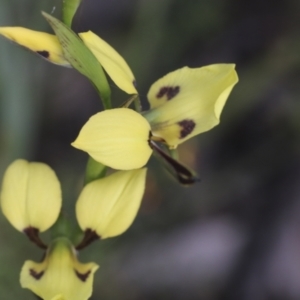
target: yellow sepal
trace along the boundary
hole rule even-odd
[[[21,27],[0,27],[0,34],[10,40],[38,54],[43,58],[55,64],[66,66],[70,66],[69,62],[64,58],[63,51],[61,46],[56,36],[54,35],[42,32],[36,31]]]
[[[231,91],[234,85],[239,81],[236,73],[234,64],[216,64],[194,69],[185,67],[168,74],[154,83],[151,87],[148,93],[148,98],[150,105],[150,110],[144,113],[145,118],[150,122],[153,135],[164,139],[170,148],[174,148],[179,144],[192,137],[198,134],[209,130],[219,123],[222,110]]]
[[[98,269],[98,265],[94,263],[81,264],[77,259],[75,250],[69,241],[63,237],[59,239],[55,240],[47,251],[46,256],[43,262],[39,263],[31,261],[26,261],[22,268],[20,278],[21,286],[30,290],[44,300],[85,300],[89,299],[92,293],[93,277],[94,273]]]
[[[86,152],[93,158],[101,163],[115,169],[125,170],[136,169],[144,166],[147,162],[152,152],[148,142],[150,131],[150,126],[146,119],[136,112],[127,108],[118,108],[100,112],[90,118],[81,130],[78,137],[71,145]]]
[[[1,194],[1,207],[4,215],[17,230],[22,231],[28,227],[32,227],[37,229],[41,232],[46,230],[53,225],[58,217],[61,207],[62,200],[60,184],[53,170],[45,164],[41,163],[30,163],[25,160],[20,159],[13,162],[7,169],[4,175]]]
[[[102,239],[119,235],[128,229],[136,216],[144,193],[146,176],[146,168],[127,171],[119,171],[109,176],[92,182],[85,186],[80,195],[76,204],[76,215],[80,226],[83,231],[89,229],[96,232]]]
[[[79,33],[80,38],[81,38],[87,47],[91,50],[107,73],[118,87],[124,91],[129,94],[138,94],[138,93],[135,87],[135,79],[133,74],[131,70],[126,62],[120,54],[112,47],[93,32],[89,31],[84,33]]]

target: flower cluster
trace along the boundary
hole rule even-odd
[[[92,241],[99,238],[103,239],[120,235],[131,225],[139,208],[145,187],[146,169],[142,169],[116,172],[111,175],[91,182],[84,187],[79,196],[76,205],[76,214],[79,225],[84,234],[81,242],[74,246],[68,237],[59,236],[52,241],[48,247],[40,239],[38,234],[49,229],[57,220],[60,213],[62,201],[60,183],[55,173],[50,167],[42,163],[30,162],[20,159],[12,163],[7,169],[4,175],[1,193],[1,207],[3,213],[11,224],[18,230],[24,233],[36,244],[41,248],[46,249],[45,257],[42,263],[37,263],[30,261],[26,261],[21,272],[21,283],[22,287],[31,289],[34,293],[45,299],[58,299],[59,295],[66,300],[87,299],[91,296],[93,276],[98,267],[95,263],[82,264],[77,259],[77,251],[88,245]]]
[[[183,67],[166,75],[152,84],[147,95],[150,107],[147,111],[141,111],[139,104],[135,77],[124,59],[106,42],[90,31],[76,35],[70,28],[53,17],[44,13],[45,17],[55,31],[55,35],[17,27],[0,27],[0,35],[34,52],[50,62],[63,66],[72,66],[89,78],[98,90],[107,109],[91,117],[83,127],[72,146],[88,153],[92,162],[102,170],[83,187],[76,204],[76,216],[83,234],[80,242],[75,244],[67,234],[59,234],[47,245],[39,238],[39,233],[47,230],[55,224],[59,224],[62,200],[60,184],[53,170],[43,163],[29,162],[19,159],[12,163],[7,169],[4,175],[1,193],[1,208],[8,221],[18,230],[26,234],[36,245],[45,250],[44,260],[40,263],[26,261],[21,272],[21,285],[44,299],[84,300],[91,296],[93,276],[99,265],[93,263],[81,264],[77,258],[77,252],[99,238],[103,239],[120,235],[132,224],[140,205],[145,188],[146,170],[145,165],[154,151],[169,165],[180,182],[186,184],[193,183],[196,179],[192,172],[171,156],[172,152],[180,144],[194,136],[211,129],[219,123],[222,110],[231,91],[238,80],[234,64],[216,64],[198,68]],[[92,76],[97,64],[104,69],[114,83],[127,94],[133,95],[123,107],[111,109],[106,84]],[[118,170],[106,177],[104,170],[106,166]],[[137,111],[128,107],[132,101],[136,101]]]

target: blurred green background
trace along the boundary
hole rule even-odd
[[[143,101],[152,82],[169,72],[184,66],[197,67],[213,63],[236,63],[240,81],[233,91],[223,112],[220,126],[179,146],[181,160],[196,169],[202,181],[189,188],[179,186],[154,159],[150,160],[146,193],[139,214],[132,227],[121,237],[95,243],[80,253],[80,261],[96,261],[102,267],[96,272],[93,299],[118,300],[194,299],[215,300],[285,300],[300,299],[300,48],[300,1],[240,0],[84,0],[74,19],[73,29],[77,32],[91,30],[101,36],[121,53],[130,65],[137,79],[139,89]],[[52,65],[1,38],[0,43],[0,171],[1,177],[8,164],[17,158],[46,162],[54,168],[62,184],[65,212],[74,219],[74,204],[82,186],[83,174],[87,158],[85,153],[78,151],[70,146],[82,126],[91,115],[102,109],[97,94],[88,81],[74,70]],[[23,262],[27,259],[38,261],[43,254],[0,215],[0,299],[37,299],[27,290],[22,290],[19,284],[19,275]],[[0,26],[20,26],[52,32],[40,13],[41,9],[60,18],[61,0],[0,0]],[[112,84],[114,106],[122,103],[127,97]]]

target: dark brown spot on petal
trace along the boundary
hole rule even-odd
[[[81,281],[85,282],[90,274],[91,272],[90,270],[83,274],[78,272],[76,269],[75,272],[77,276]]]
[[[137,89],[137,83],[135,79],[133,82],[134,87]]]
[[[44,50],[45,51],[36,51],[36,53],[47,59],[50,57],[50,53],[49,52]]]
[[[160,89],[156,96],[158,98],[163,98],[161,97],[166,96],[167,98],[167,100],[171,100],[173,98],[179,93],[180,89],[180,87],[178,86],[173,87],[171,86],[165,86]]]
[[[36,279],[37,280],[38,280],[43,276],[44,272],[44,271],[39,272],[39,273],[34,270],[35,269],[30,269],[29,271],[30,275]]]
[[[88,229],[85,230],[83,238],[81,242],[75,247],[77,251],[78,250],[81,250],[100,238],[94,230],[88,228]]]
[[[185,120],[178,122],[178,123],[180,127],[181,125],[182,129],[180,132],[180,139],[182,139],[189,135],[194,129],[196,125],[196,123],[192,120]]]
[[[47,249],[47,245],[45,245],[42,241],[39,236],[39,230],[36,228],[32,227],[28,227],[23,230],[23,231],[31,241],[37,245],[39,247],[43,249]]]

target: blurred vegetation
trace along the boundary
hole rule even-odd
[[[131,300],[150,299],[260,300],[300,299],[300,293],[300,104],[300,4],[298,0],[275,1],[245,0],[147,0],[84,0],[77,13],[73,26],[76,32],[91,30],[106,40],[122,54],[132,68],[145,104],[148,89],[153,82],[168,72],[186,65],[196,67],[213,63],[230,62],[236,63],[240,81],[233,91],[223,113],[221,125],[179,147],[181,160],[196,169],[202,179],[201,183],[189,188],[182,187],[172,180],[155,160],[150,161],[146,193],[140,212],[133,226],[120,237],[94,244],[80,254],[81,261],[97,261],[101,266],[95,277],[95,291],[92,299],[116,299]],[[73,70],[51,65],[1,38],[0,43],[0,167],[1,175],[10,162],[19,157],[48,163],[55,169],[62,183],[65,211],[74,219],[74,204],[83,182],[83,174],[87,158],[85,154],[69,146],[89,116],[102,109],[97,94],[87,80]],[[22,290],[18,282],[20,269],[26,259],[38,260],[43,254],[22,235],[13,229],[1,214],[0,219],[0,294],[2,299],[36,299],[29,291]],[[59,17],[60,0],[42,1],[0,0],[0,26],[20,26],[50,32],[50,28],[40,14],[42,10]],[[115,106],[127,98],[112,84]]]

